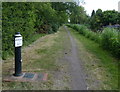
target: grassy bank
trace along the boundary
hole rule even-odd
[[[74,25],[66,25],[72,28],[78,32],[80,32],[78,33],[93,41],[97,43],[99,43],[99,44],[102,48],[106,50],[110,53],[115,57],[119,59],[120,59],[120,33],[118,29],[108,28],[104,28],[103,31],[98,31],[94,32],[87,28],[86,26],[82,25],[72,24]]]
[[[39,38],[46,35],[47,34],[34,34],[33,36],[26,41],[25,39],[27,38],[23,38],[23,47],[22,45],[23,48],[31,44]],[[3,60],[7,60],[5,59],[12,57],[14,54],[14,47],[13,44],[11,48],[13,48],[13,50],[12,51],[8,51],[7,49],[7,51],[3,51],[2,58]]]
[[[83,44],[83,48],[85,48],[86,49],[88,53],[92,53],[93,55],[92,57],[90,56],[86,56],[87,57],[83,56],[82,60],[84,57],[85,59],[84,61],[88,63],[87,64],[86,63],[87,67],[89,73],[93,68],[93,70],[97,69],[101,71],[98,71],[101,73],[99,73],[100,75],[99,76],[101,76],[101,79],[100,79],[103,83],[102,87],[103,86],[102,90],[103,89],[109,89],[111,90],[118,89],[118,62],[120,62],[116,59],[110,54],[99,46],[99,44],[91,40],[90,40],[84,36],[80,34],[78,34],[80,33],[70,28],[72,35],[74,35],[79,42]],[[92,65],[88,64],[91,62],[96,62],[97,66],[93,64]],[[99,75],[97,74],[94,76],[98,76]],[[96,58],[96,61],[93,59]],[[91,57],[90,59],[89,57],[90,57]],[[93,71],[92,72],[93,74]],[[107,87],[104,87],[105,86]],[[87,59],[88,58],[88,60]]]
[[[30,37],[28,41],[27,41],[24,40],[23,44],[24,42],[23,46],[29,46],[27,45],[31,44],[39,38],[46,35],[47,34],[37,34],[33,35],[31,38]],[[25,39],[25,38],[24,37],[24,39]]]
[[[4,91],[5,90],[38,90],[51,89],[53,85],[53,80],[51,78],[52,74],[49,72],[56,71],[59,69],[59,65],[57,65],[57,59],[60,53],[59,53],[63,48],[62,44],[64,39],[65,38],[61,36],[65,33],[61,30],[63,29],[61,27],[58,32],[53,34],[47,35],[43,37],[42,37],[36,41],[32,44],[27,47],[24,48],[22,52],[23,66],[22,72],[44,72],[49,73],[48,80],[47,82],[36,82],[38,83],[31,82],[33,83],[25,82],[4,82],[2,83]],[[14,70],[14,58],[10,58],[12,59],[7,59],[3,64],[3,77],[8,75],[13,74]],[[59,45],[58,43],[59,41]]]

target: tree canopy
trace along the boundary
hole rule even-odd
[[[2,5],[2,39],[3,45],[2,47],[3,57],[6,57],[8,53],[9,54],[13,54],[14,49],[13,44],[13,35],[17,32],[19,31],[23,36],[24,40],[24,43],[28,42],[31,38],[34,35],[43,33],[47,34],[56,32],[60,25],[61,26],[63,24],[68,23],[68,19],[72,20],[71,21],[71,23],[84,23],[86,18],[86,15],[83,7],[79,6],[74,2],[3,2]]]
[[[96,14],[94,10],[93,11],[91,15],[91,18],[88,20],[90,20],[89,24],[90,24],[91,29],[96,30],[97,30],[103,27],[103,26],[112,25],[119,24],[120,26],[120,13],[114,10],[111,10],[103,11],[100,9],[99,8],[96,12]]]

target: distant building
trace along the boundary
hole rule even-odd
[[[118,3],[118,12],[120,12],[120,0]]]

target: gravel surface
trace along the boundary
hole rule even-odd
[[[71,35],[68,29],[66,28],[68,27],[64,27],[68,34],[68,38],[69,36],[71,46],[70,51],[69,53],[65,53],[65,58],[68,62],[69,66],[68,69],[69,67],[69,71],[71,78],[71,82],[72,90],[87,90],[86,81],[85,82],[84,72],[82,68],[81,61],[78,57],[78,51],[77,53],[78,50],[77,45],[74,39]]]

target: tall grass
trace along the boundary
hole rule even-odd
[[[99,43],[100,46],[104,49],[108,51],[114,55],[112,56],[114,56],[120,59],[120,35],[119,31],[116,30],[112,28],[104,28],[102,32],[101,33],[99,32],[94,32],[87,28],[86,26],[82,25],[75,24],[71,25],[69,24],[66,26],[73,28],[74,29],[87,38],[88,38],[98,43]]]
[[[109,50],[112,54],[113,52],[113,55],[119,58],[120,58],[120,35],[118,31],[114,29],[109,28],[105,28],[102,33],[101,36],[101,45],[104,49]]]

